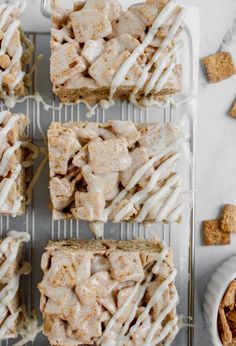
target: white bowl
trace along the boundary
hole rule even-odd
[[[208,325],[211,336],[211,339],[214,346],[222,346],[222,344],[218,331],[217,321],[219,305],[229,285],[236,277],[236,256],[232,256],[221,265],[214,274],[211,279],[207,287],[204,299],[204,303],[203,307],[204,313],[204,317]]]

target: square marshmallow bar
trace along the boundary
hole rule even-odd
[[[13,107],[16,97],[25,95],[27,86],[25,79],[24,81],[26,65],[30,63],[34,49],[33,45],[20,29],[21,22],[19,18],[24,9],[24,5],[22,1],[17,1],[10,3],[5,2],[0,4],[0,48],[1,52],[0,59],[1,76],[0,83],[0,99],[4,99],[8,107]]]
[[[178,331],[178,319],[176,313],[176,306],[178,302],[178,296],[174,282],[176,274],[170,249],[164,247],[159,241],[137,240],[130,241],[98,240],[67,240],[59,242],[50,242],[42,258],[41,264],[44,274],[43,280],[39,285],[41,296],[40,306],[44,320],[44,333],[48,338],[51,345],[69,346],[86,345],[97,345],[108,346],[121,344],[125,346],[132,346],[163,345],[172,341]]]
[[[26,196],[28,177],[27,167],[29,163],[27,158],[30,151],[30,143],[24,131],[29,122],[29,118],[27,116],[20,114],[14,114],[7,111],[0,112],[0,142],[1,140],[0,152],[0,215],[6,215],[15,216],[23,214],[25,212],[26,204]]]
[[[17,337],[21,328],[19,328],[25,317],[21,306],[21,302],[19,290],[20,275],[30,273],[30,265],[22,262],[22,257],[23,243],[29,241],[30,237],[28,233],[12,231],[8,233],[6,238],[0,240],[0,297],[1,295],[0,308],[1,312],[0,319],[0,340],[3,340]]]
[[[176,93],[181,90],[182,66],[177,61],[178,50],[181,49],[181,43],[177,40],[182,29],[181,25],[186,11],[171,0],[148,0],[143,3],[133,5],[124,11],[117,0],[90,0],[75,3],[73,8],[68,10],[62,7],[57,0],[52,0],[51,62],[51,78],[54,93],[60,97],[63,102],[85,101],[91,104],[105,100],[112,104],[112,99],[128,99],[135,104],[146,106],[165,100],[168,95]]]
[[[114,222],[126,221],[149,222],[165,221],[170,222],[180,222],[183,206],[180,176],[174,171],[180,155],[178,151],[180,145],[184,138],[182,131],[173,123],[135,124],[131,121],[110,121],[103,124],[90,122],[52,123],[48,131],[49,160],[50,170],[50,191],[53,210],[53,216],[55,220],[71,218],[93,222],[106,222],[110,220]]]

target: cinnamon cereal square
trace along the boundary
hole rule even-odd
[[[146,1],[123,8],[119,0],[94,0],[78,1],[73,5],[74,1],[70,1],[71,5],[65,7],[65,1],[53,0],[51,4],[52,23],[51,38],[51,58],[50,63],[51,79],[53,86],[53,92],[60,98],[63,103],[83,101],[91,105],[100,102],[108,107],[117,99],[128,100],[136,105],[146,107],[150,104],[159,104],[165,98],[181,90],[182,86],[183,66],[178,63],[178,38],[183,29],[182,23],[185,13],[185,9],[176,3],[168,5],[169,0],[158,0]],[[155,68],[152,58],[161,45],[166,46],[162,59],[161,70],[158,76],[154,74]],[[155,28],[155,21],[159,16],[163,24]],[[173,50],[171,59],[165,56],[168,50]],[[134,57],[138,48],[140,51],[138,59]],[[143,71],[146,67],[150,72],[144,76]],[[172,11],[167,10],[172,5]],[[165,16],[161,19],[163,11]],[[141,77],[142,83],[138,83]]]
[[[204,242],[205,245],[225,245],[230,244],[230,234],[222,231],[221,228],[221,220],[208,220],[203,222]]]
[[[235,74],[235,67],[232,56],[229,52],[220,52],[206,57],[202,59],[202,61],[206,69],[207,74],[208,78],[211,83],[215,83],[221,81],[230,77]]]
[[[166,248],[160,241],[153,241],[140,239],[129,241],[101,240],[85,240],[71,239],[58,242],[50,242],[42,258],[41,265],[44,275],[42,282],[38,286],[41,294],[40,307],[43,315],[44,325],[44,333],[48,338],[51,345],[70,346],[85,345],[104,346],[119,345],[121,338],[126,338],[127,342],[120,344],[142,346],[147,345],[165,345],[172,342],[178,331],[178,320],[176,310],[178,302],[178,295],[175,285],[174,280],[177,273],[172,260],[172,252],[170,248]],[[140,321],[145,321],[145,329]],[[155,334],[151,327],[155,325]],[[168,334],[162,331],[168,329]],[[162,291],[164,286],[164,291],[158,295]]]
[[[236,232],[236,205],[227,204],[224,206],[223,219],[222,217],[221,227],[222,231],[232,233]]]
[[[236,118],[236,98],[230,110],[230,115],[235,118]]]

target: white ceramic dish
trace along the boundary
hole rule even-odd
[[[212,342],[214,346],[223,346],[218,332],[217,322],[218,312],[219,306],[224,294],[226,291],[229,285],[236,277],[236,256],[232,256],[219,267],[212,277],[207,287],[204,299],[204,307],[203,305],[205,319],[208,325],[209,331],[211,335]]]

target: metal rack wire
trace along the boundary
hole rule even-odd
[[[31,244],[27,245],[25,254],[26,258],[32,265],[32,274],[25,279],[22,288],[27,309],[30,314],[31,309],[36,309],[39,315],[39,296],[37,285],[41,278],[40,260],[44,247],[50,239],[59,239],[75,237],[86,238],[93,238],[85,222],[71,221],[61,221],[53,222],[47,206],[49,201],[48,184],[48,170],[46,167],[34,191],[32,202],[24,216],[16,218],[0,217],[0,232],[2,237],[10,228],[28,232],[31,236]],[[149,238],[154,233],[168,245],[173,248],[175,259],[180,275],[177,284],[180,294],[181,305],[178,312],[183,315],[193,317],[194,311],[194,244],[195,202],[195,166],[189,167],[185,165],[185,169],[189,170],[186,174],[189,178],[187,189],[193,191],[191,195],[191,207],[184,217],[183,226],[160,224],[155,225],[152,231],[145,226],[138,224],[128,224],[122,223],[117,225],[109,223],[105,228],[105,237],[124,240],[139,237]],[[80,105],[71,106],[65,105],[62,109],[58,109],[58,100],[50,93],[51,87],[47,70],[48,62],[47,57],[40,69],[37,79],[37,88],[52,108],[46,111],[42,105],[31,99],[27,99],[15,107],[14,111],[28,114],[30,118],[30,124],[28,128],[28,133],[34,143],[40,146],[44,145],[41,132],[41,128],[45,133],[51,121],[65,122],[86,119],[84,106]],[[131,120],[137,122],[147,122],[155,120],[164,122],[175,121],[178,117],[177,110],[171,105],[163,110],[156,110],[138,109],[126,102],[119,102],[115,108],[105,111],[97,108],[94,116],[91,121],[103,122],[109,119]],[[49,34],[29,32],[28,36],[34,43],[36,48],[34,60],[38,53],[44,50],[47,56],[49,48]],[[193,329],[187,326],[177,338],[173,345],[189,346],[193,345]],[[195,161],[195,133],[194,124],[190,122],[191,138],[189,146]],[[37,346],[49,345],[47,339],[40,334],[33,344]],[[34,94],[37,90],[34,82],[29,93]],[[3,341],[1,345],[12,345],[11,341]],[[43,73],[44,69],[47,76],[47,81]],[[182,227],[186,229],[180,233]],[[4,109],[3,103],[0,109]]]

